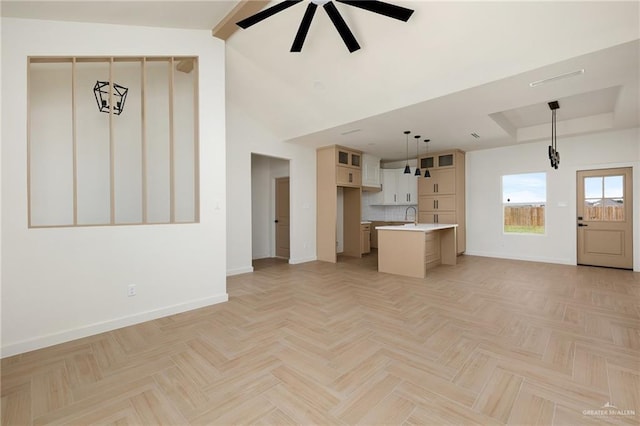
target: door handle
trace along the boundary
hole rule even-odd
[[[273,222],[278,223],[279,221],[277,219]]]
[[[585,227],[589,225],[581,223],[580,223],[579,222],[577,226],[580,227]]]

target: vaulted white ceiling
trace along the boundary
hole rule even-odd
[[[405,1],[394,3],[416,10],[410,20],[405,23],[337,3],[339,9],[362,46],[361,50],[349,53],[324,13],[317,11],[302,53],[288,53],[305,8],[304,4],[297,5],[234,35],[228,40],[228,100],[240,103],[244,112],[261,122],[284,140],[314,146],[341,144],[377,154],[385,159],[400,159],[405,156],[404,129],[431,140],[430,149],[460,148],[470,150],[534,141],[549,136],[551,115],[547,102],[559,100],[558,136],[638,126],[638,38],[640,34],[638,3],[586,2],[443,2]],[[584,74],[535,87],[528,83],[584,68]]]
[[[539,140],[547,136],[551,115],[546,102],[558,99],[558,136],[640,126],[638,103],[640,15],[639,2],[528,2],[390,1],[416,10],[407,24],[339,3],[335,4],[363,48],[350,54],[324,12],[319,7],[301,53],[288,53],[306,6],[306,0],[255,25],[235,33],[227,41],[227,102],[283,140],[313,146],[342,144],[373,153],[385,159],[404,158],[404,129],[432,140],[431,149],[458,148],[472,150]],[[101,1],[39,2],[2,0],[2,16],[204,29],[211,29],[236,5],[237,1],[208,1],[138,2]],[[528,83],[584,68],[583,74],[531,88]]]

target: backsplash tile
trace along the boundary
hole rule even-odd
[[[362,220],[375,221],[405,221],[405,213],[410,206],[393,206],[369,205],[369,200],[373,194],[364,192],[362,198]],[[406,220],[413,222],[415,217],[413,209],[409,208],[407,218]],[[417,210],[417,204],[412,206]]]

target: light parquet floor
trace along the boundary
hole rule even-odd
[[[342,259],[337,265],[319,262],[296,265],[274,262],[256,263],[256,272],[228,278],[229,302],[133,326],[2,360],[2,425],[88,424],[199,425],[253,424],[268,425],[307,424],[367,424],[442,425],[446,424],[517,425],[640,425],[640,274],[612,269],[567,266],[462,256],[457,266],[439,266],[423,280],[377,273],[375,254],[359,260]],[[608,403],[618,408],[601,408]]]

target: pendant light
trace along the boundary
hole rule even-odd
[[[408,161],[408,135],[412,132],[408,131],[404,131],[404,133],[406,136],[406,165],[404,170],[404,174],[410,174],[411,172],[410,167]]]
[[[557,144],[556,121],[556,112],[559,107],[558,101],[553,101],[548,103],[550,110],[551,108],[552,113],[551,144],[548,148],[548,154],[550,162],[552,168],[557,169],[559,164],[560,159],[560,155],[557,149]]]
[[[417,136],[414,136],[416,140],[416,169],[414,175],[417,177],[421,176],[421,172],[419,162],[419,140],[421,136],[419,135],[415,135]]]
[[[431,176],[428,168],[425,168],[424,178],[430,178]],[[428,142],[430,142],[430,139],[425,139],[424,142],[426,143],[427,147],[427,155],[429,150],[428,147]]]

